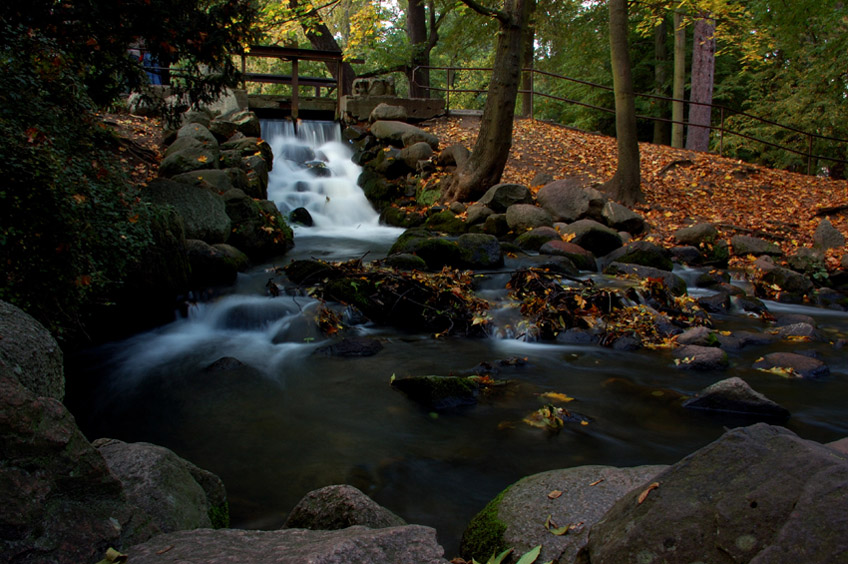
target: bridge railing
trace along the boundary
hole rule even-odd
[[[848,160],[814,153],[814,141],[821,141],[843,147],[844,154],[848,154],[848,140],[809,132],[718,104],[709,104],[671,98],[652,94],[636,93],[636,97],[651,99],[670,103],[675,102],[690,106],[695,105],[708,106],[718,111],[718,121],[710,125],[710,129],[718,134],[718,150],[720,155],[724,154],[725,142],[725,135],[735,136],[804,157],[807,164],[807,174],[812,174],[814,161],[823,161],[848,166]],[[535,87],[536,77],[541,76],[550,79],[572,83],[606,91],[614,91],[613,87],[602,85],[533,68],[526,68],[521,71],[529,79],[530,89],[520,89],[518,93],[529,97],[529,116],[533,117],[535,97],[544,98],[560,103],[577,105],[607,113],[616,114],[614,109],[539,91]],[[491,72],[492,68],[478,67],[456,67],[420,66],[413,70],[413,81],[416,81],[417,71],[425,68],[431,71],[431,83],[428,87],[431,91],[444,92],[447,110],[451,108],[451,94],[470,93],[484,96],[488,91],[484,88],[457,88],[453,86],[458,72]],[[806,146],[803,150],[768,139],[763,139],[731,128],[727,120],[732,116],[737,116],[803,137]],[[701,125],[659,116],[637,115],[638,119],[697,127]],[[447,73],[444,88],[434,85],[432,79],[432,71],[442,71]]]

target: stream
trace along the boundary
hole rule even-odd
[[[524,476],[551,469],[590,464],[624,466],[675,462],[720,436],[724,428],[747,422],[682,409],[673,394],[692,395],[718,380],[736,375],[793,413],[787,427],[805,438],[826,442],[848,435],[848,359],[830,343],[783,343],[730,353],[731,369],[720,373],[696,373],[677,369],[669,351],[620,352],[596,346],[544,344],[508,338],[510,331],[494,330],[492,338],[438,338],[367,324],[355,325],[354,332],[381,340],[384,350],[368,358],[338,358],[315,353],[326,340],[316,329],[314,318],[318,303],[305,296],[266,297],[269,269],[299,257],[337,260],[382,258],[402,230],[383,226],[355,182],[359,173],[335,123],[303,123],[296,136],[289,122],[263,122],[263,133],[276,154],[268,192],[285,216],[299,206],[310,210],[314,227],[295,227],[295,248],[283,257],[241,274],[233,288],[221,289],[216,300],[193,304],[187,316],[150,332],[88,350],[68,361],[69,406],[89,439],[107,437],[160,444],[221,477],[228,490],[232,527],[264,529],[279,528],[289,511],[307,492],[329,484],[350,483],[409,522],[435,527],[448,559],[456,555],[465,525],[499,491]],[[497,377],[516,381],[507,394],[469,407],[437,413],[427,411],[390,386],[392,376],[458,373],[499,359],[523,359],[500,369]],[[814,351],[830,366],[831,377],[818,381],[791,380],[750,368],[758,357],[777,350]],[[556,435],[524,424],[522,419],[545,404],[544,392],[559,392],[575,398],[566,407],[588,419],[588,425],[569,424]],[[508,259],[503,271],[482,279],[478,292],[493,303],[493,316],[503,327],[518,315],[503,289],[509,270],[520,265],[518,258]],[[827,341],[835,341],[848,335],[848,313],[767,302],[772,314],[797,313],[814,316]],[[714,316],[716,330],[766,330],[762,321],[740,315]]]

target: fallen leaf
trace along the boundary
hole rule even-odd
[[[560,497],[564,493],[560,490],[553,490],[546,495],[550,499],[556,499]]]
[[[658,482],[654,482],[648,486],[644,491],[640,493],[637,500],[637,504],[642,504],[647,498],[650,492],[658,488],[660,484]]]
[[[603,478],[601,478],[589,484],[589,486],[595,486],[601,483],[606,479]]]

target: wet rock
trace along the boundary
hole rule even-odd
[[[477,233],[462,234],[455,242],[461,251],[463,264],[468,268],[497,268],[504,265],[503,254],[498,239],[492,235]]]
[[[676,242],[681,245],[690,245],[694,247],[699,247],[702,243],[706,244],[710,244],[717,240],[719,234],[715,226],[709,223],[701,223],[689,227],[678,229],[673,235]]]
[[[647,226],[643,217],[618,203],[613,201],[607,201],[603,206],[601,214],[605,224],[618,231],[624,231],[633,235],[639,235],[646,231]]]
[[[741,378],[735,377],[722,380],[700,391],[697,396],[683,403],[683,407],[690,409],[704,410],[714,412],[730,413],[755,418],[780,422],[788,420],[790,416],[790,412],[784,408],[753,389]]]
[[[819,276],[824,277],[827,270],[824,254],[819,250],[806,248],[799,248],[795,253],[787,258],[787,263],[791,269],[810,277]]]
[[[103,459],[77,428],[74,418],[58,400],[47,397],[37,397],[14,378],[4,374],[4,367],[0,366],[0,499],[4,500],[0,516],[0,561],[27,564],[55,563],[60,564],[75,564],[98,561],[110,546],[121,547],[146,540],[160,531],[143,511],[127,502],[120,482],[112,475]]]
[[[213,147],[215,148],[191,146],[180,150],[175,150],[170,154],[161,160],[159,168],[159,174],[163,177],[170,177],[197,170],[218,168],[219,164],[219,152],[217,146]]]
[[[767,312],[768,310],[767,306],[759,299],[751,296],[739,296],[734,299],[736,306],[742,311],[759,315]]]
[[[686,245],[687,246],[675,246],[670,249],[673,261],[679,263],[687,265],[697,265],[702,262],[703,258],[698,248]]]
[[[404,520],[375,502],[355,487],[348,485],[332,485],[310,492],[304,496],[292,510],[282,528],[291,528],[327,531],[345,529],[352,526],[361,526],[374,529],[403,526],[407,524]]]
[[[470,377],[444,376],[413,376],[395,379],[391,385],[406,394],[410,399],[419,403],[430,409],[441,410],[464,406],[473,405],[477,403],[480,392],[479,379]]]
[[[129,501],[145,510],[163,532],[210,527],[226,527],[229,523],[226,493],[223,483],[217,476],[183,459],[167,448],[145,442],[127,443],[114,439],[99,439],[92,444],[103,457],[111,473],[120,480]]]
[[[377,339],[361,337],[351,337],[320,347],[315,350],[315,354],[345,358],[364,357],[369,357],[378,354],[383,348],[382,343]]]
[[[758,256],[767,255],[765,256],[779,257],[783,255],[782,250],[775,244],[766,240],[754,237],[742,235],[736,235],[731,238],[731,245],[734,256],[744,256],[749,255]]]
[[[491,234],[499,238],[504,237],[509,231],[509,227],[506,218],[506,214],[502,213],[494,213],[486,218],[482,228],[484,233]]]
[[[559,333],[556,337],[556,342],[560,344],[583,345],[593,345],[598,344],[599,340],[598,336],[585,329],[577,328],[570,328],[565,331]]]
[[[585,181],[575,178],[570,178],[555,181],[542,187],[536,195],[537,202],[553,217],[554,221],[558,221],[570,223],[587,217],[597,220],[602,220],[602,212],[606,199],[603,194],[593,188],[588,187]]]
[[[478,203],[487,206],[496,213],[505,213],[510,206],[517,204],[533,204],[533,197],[529,189],[525,186],[517,184],[503,183],[491,187],[479,200]]]
[[[222,196],[226,206],[226,212],[232,222],[232,231],[228,242],[241,250],[254,260],[260,262],[283,254],[293,246],[293,233],[272,201],[257,201],[250,197],[240,190],[231,190]]]
[[[425,228],[433,231],[437,231],[450,234],[458,234],[465,233],[467,229],[467,225],[464,221],[449,210],[443,210],[427,218],[424,224]]]
[[[811,293],[815,288],[812,282],[807,278],[801,274],[789,269],[781,267],[776,267],[764,272],[761,278],[762,283],[771,286],[778,286],[782,291],[782,296],[781,301],[787,301],[793,303],[802,301],[803,297]]]
[[[443,237],[437,236],[427,231],[418,229],[410,229],[400,236],[390,249],[389,255],[403,253],[416,255],[425,261],[430,270],[439,270],[446,265],[458,267],[463,264],[464,257],[462,251],[456,242]]]
[[[591,252],[596,256],[604,256],[621,247],[622,241],[618,233],[614,230],[590,219],[582,219],[569,224],[563,229],[563,234],[569,235],[573,235],[571,242]]]
[[[60,401],[64,400],[65,386],[62,351],[56,341],[45,327],[28,314],[16,306],[0,300],[0,371],[14,377],[21,384],[37,396],[49,397]]]
[[[147,200],[160,205],[168,205],[173,207],[183,220],[185,228],[185,238],[190,239],[199,239],[211,244],[226,242],[230,235],[231,227],[231,222],[226,210],[226,206],[222,197],[207,189],[160,178],[150,182],[144,192],[144,196]]]
[[[669,271],[673,270],[673,265],[670,252],[662,247],[646,241],[637,241],[628,244],[611,252],[604,258],[604,262],[608,264],[614,262],[640,265],[659,269]]]
[[[685,280],[670,272],[645,266],[613,262],[604,269],[604,273],[610,275],[622,275],[635,277],[639,279],[656,278],[661,278],[668,289],[676,296],[686,295],[687,289]]]
[[[204,529],[166,534],[140,545],[136,545],[125,551],[133,564],[180,564],[186,562],[202,562],[206,564],[220,564],[236,562],[261,562],[265,564],[350,564],[362,563],[377,564],[449,564],[443,557],[444,551],[437,542],[435,529],[416,525],[377,529],[355,526],[336,531],[312,531],[304,529],[285,529],[277,531],[215,530]]]
[[[799,322],[780,326],[773,332],[779,337],[783,339],[796,340],[819,341],[823,340],[820,334],[811,323]]]
[[[195,122],[191,122],[181,127],[177,132],[177,140],[188,137],[200,141],[204,146],[217,147],[218,143],[216,138],[205,125]]]
[[[310,213],[305,207],[300,207],[293,210],[292,211],[289,216],[289,220],[293,223],[298,224],[305,226],[310,227],[314,225],[314,221]]]
[[[210,245],[200,240],[189,238],[186,242],[186,250],[191,268],[191,285],[196,288],[231,284],[235,282],[238,272],[246,267],[249,262],[248,257],[236,248],[226,244]]]
[[[515,239],[514,243],[523,250],[528,251],[538,251],[547,243],[553,241],[561,241],[561,236],[554,228],[547,226],[539,226],[529,231],[522,233]]]
[[[532,256],[527,258],[526,262],[528,266],[535,268],[569,276],[578,276],[579,270],[569,258],[564,256],[538,255],[540,256]]]
[[[729,282],[731,280],[730,276],[727,272],[719,270],[709,270],[711,271],[699,273],[695,281],[695,286],[701,288],[713,288]]]
[[[174,176],[172,179],[177,182],[194,185],[208,189],[219,194],[222,194],[230,189],[237,188],[244,190],[248,185],[247,175],[241,168],[228,168],[226,169],[221,169],[199,170]]]
[[[544,226],[552,226],[553,222],[551,216],[543,209],[531,204],[515,204],[506,209],[506,218],[510,229],[516,233],[520,234],[531,229]]]
[[[716,346],[718,343],[717,338],[713,332],[706,327],[699,326],[687,329],[684,332],[677,336],[676,342],[680,345],[696,345],[705,347],[712,346]]]
[[[813,236],[814,246],[820,249],[825,249],[840,248],[845,245],[845,236],[837,229],[833,225],[828,219],[824,218],[820,222],[815,231]]]
[[[313,259],[294,260],[284,268],[287,277],[295,284],[308,285],[313,285],[318,283],[325,279],[329,279],[338,278],[341,274],[336,268],[321,261]]]
[[[739,340],[740,347],[744,348],[751,346],[765,346],[776,342],[777,338],[776,336],[766,333],[761,333],[745,331],[737,331],[732,334]]]
[[[475,203],[468,207],[467,210],[466,222],[468,226],[479,224],[484,222],[486,218],[494,213],[492,210],[483,204]]]
[[[243,157],[247,157],[258,154],[265,162],[269,171],[272,170],[274,155],[270,145],[264,140],[258,137],[245,137],[243,138],[229,141],[220,145],[221,151],[235,151]],[[310,157],[296,162],[303,162],[314,159],[314,154]],[[287,145],[284,147],[300,147],[297,145]],[[290,158],[283,153],[283,158]]]
[[[726,314],[730,311],[731,302],[730,295],[725,292],[719,292],[709,296],[704,296],[697,299],[698,305],[708,312],[716,314]]]
[[[428,268],[427,263],[420,257],[414,254],[408,253],[396,253],[388,256],[384,261],[386,265],[401,270],[405,270],[409,271],[414,270],[424,270]]]
[[[557,256],[563,256],[570,259],[580,270],[594,272],[598,270],[596,260],[593,253],[571,242],[566,242],[558,239],[546,242],[539,250],[540,254],[545,254]]]
[[[481,562],[509,547],[515,548],[514,555],[521,555],[538,545],[543,545],[538,561],[573,562],[576,554],[587,542],[591,528],[621,496],[649,481],[667,466],[642,466],[630,468],[617,468],[609,466],[580,466],[572,468],[553,470],[527,477],[510,486],[489,503],[470,523],[463,535],[461,553],[466,560],[473,558]],[[569,526],[575,527],[564,534],[552,534],[552,530]]]
[[[829,368],[825,363],[818,359],[795,353],[785,352],[777,352],[768,354],[754,363],[754,368],[760,370],[778,373],[783,376],[792,378],[815,379],[829,376],[830,372]]]
[[[653,478],[657,489],[638,487],[622,497],[591,530],[588,544],[580,557],[582,562],[617,564],[633,562],[636,554],[646,562],[767,562],[771,564],[796,564],[800,562],[837,562],[846,552],[844,500],[848,497],[848,459],[823,445],[801,439],[787,429],[759,423],[753,426],[734,429]]]
[[[807,324],[816,328],[816,322],[814,317],[805,314],[795,313],[785,313],[777,316],[777,318],[773,324],[777,327],[781,327],[802,323]]]
[[[639,350],[642,346],[642,342],[640,337],[636,335],[626,335],[615,339],[610,346],[614,350],[624,352],[631,352]]]
[[[729,365],[727,354],[719,348],[709,346],[689,345],[685,345],[674,350],[675,363],[678,368],[698,371],[721,370],[727,369]]]

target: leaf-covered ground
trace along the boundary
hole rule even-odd
[[[724,235],[746,234],[772,239],[788,254],[798,247],[811,246],[813,234],[821,218],[815,213],[823,208],[848,204],[848,182],[771,169],[712,154],[689,151],[641,142],[642,188],[647,202],[635,208],[653,225],[648,240],[670,244],[674,230],[699,222],[714,222]],[[502,181],[530,185],[536,173],[545,172],[557,179],[579,175],[593,182],[604,182],[613,175],[617,162],[615,139],[537,120],[517,120],[514,129],[513,147]],[[479,118],[464,116],[435,119],[426,123],[424,127],[440,138],[444,146],[454,143],[462,143],[471,150],[476,139]],[[848,211],[828,215],[831,222],[848,238]],[[830,268],[837,267],[845,248],[829,252],[828,261]]]

